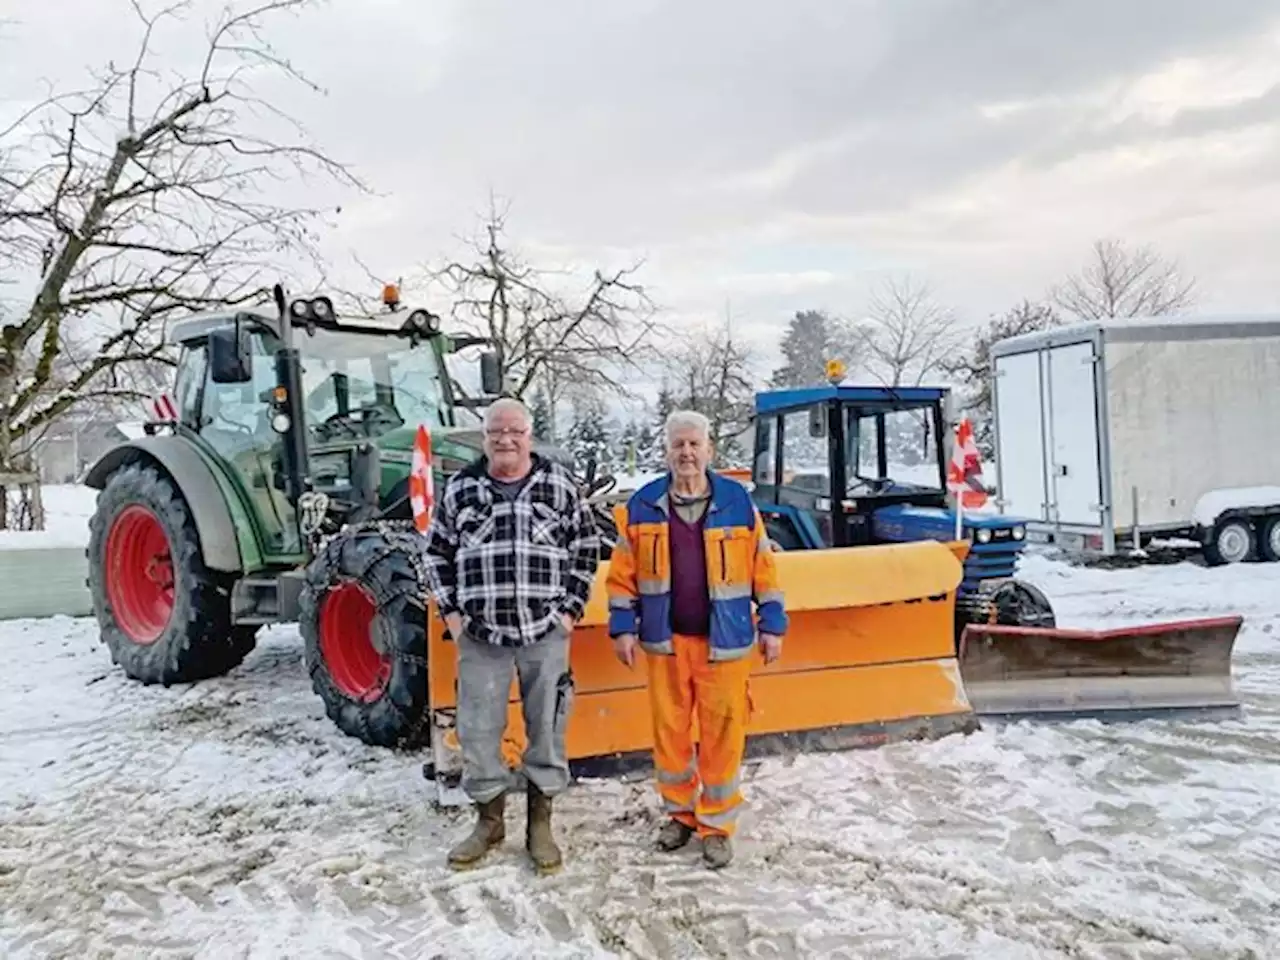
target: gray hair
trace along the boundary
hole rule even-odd
[[[664,428],[667,447],[671,444],[677,433],[689,430],[696,430],[704,440],[710,440],[711,432],[711,423],[705,415],[696,410],[674,410],[665,420]]]
[[[524,422],[528,426],[532,426],[532,416],[527,406],[518,399],[511,397],[502,397],[494,401],[485,408],[483,416],[483,427],[488,428],[492,423],[493,419],[498,412],[509,411],[519,413]]]

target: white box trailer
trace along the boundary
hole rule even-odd
[[[1145,545],[1155,537],[1199,540],[1211,564],[1254,558],[1276,561],[1280,552],[1280,315],[1260,317],[1164,317],[1087,323],[1013,337],[994,344],[991,351],[997,495],[1000,512],[1027,518],[1028,539],[1058,544],[1069,551],[1110,555]]]

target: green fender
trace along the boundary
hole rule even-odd
[[[224,572],[250,572],[263,566],[261,550],[254,536],[252,522],[237,493],[214,470],[193,444],[179,435],[145,437],[119,445],[102,456],[88,472],[85,483],[92,488],[102,490],[110,476],[123,464],[141,459],[152,461],[171,478],[181,493],[194,520],[205,564],[211,569]]]

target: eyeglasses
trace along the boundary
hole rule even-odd
[[[488,428],[484,431],[486,436],[492,439],[497,439],[509,436],[512,437],[521,437],[526,435],[530,432],[530,428],[527,427],[523,428],[502,428],[500,429]]]

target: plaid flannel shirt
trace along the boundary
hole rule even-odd
[[[477,460],[448,480],[427,533],[428,589],[442,615],[460,612],[469,635],[476,640],[504,646],[524,646],[545,637],[560,621],[563,614],[579,620],[586,605],[599,562],[599,538],[591,512],[581,498],[572,476],[561,466],[535,455],[530,475],[513,498],[504,497],[487,475],[487,457]]]

